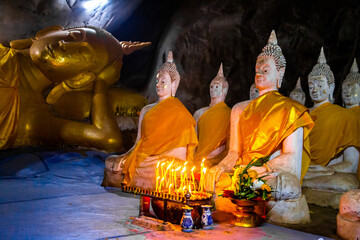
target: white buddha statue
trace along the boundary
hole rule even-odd
[[[306,98],[305,93],[302,88],[301,85],[301,81],[300,76],[297,81],[297,83],[295,87],[292,92],[291,92],[289,97],[294,100],[297,101],[303,105],[305,105],[305,102]]]
[[[313,68],[308,77],[309,88],[310,96],[314,103],[312,108],[310,114],[315,123],[313,130],[310,133],[311,162],[303,182],[304,192],[308,201],[320,205],[331,206],[337,209],[341,195],[345,192],[352,189],[357,188],[359,184],[356,176],[359,160],[359,136],[356,118],[352,112],[330,102],[329,97],[331,93],[331,84],[334,84],[334,76],[330,68],[326,63],[326,59],[322,47],[318,62]]]
[[[207,190],[213,190],[212,182],[216,181],[215,192],[219,192],[231,184],[231,179],[226,173],[230,173],[235,165],[245,165],[255,158],[270,156],[270,160],[267,167],[253,167],[260,174],[268,174],[269,183],[275,191],[273,195],[276,201],[270,201],[268,205],[270,210],[267,214],[267,218],[273,222],[294,224],[309,222],[309,213],[307,203],[301,192],[300,180],[302,175],[302,157],[303,147],[309,142],[305,141],[313,124],[307,108],[295,101],[282,95],[278,91],[281,85],[285,70],[286,62],[281,49],[277,44],[277,39],[273,30],[268,42],[257,58],[255,70],[255,81],[256,87],[259,91],[259,98],[238,103],[232,108],[230,126],[230,134],[229,153],[219,164],[211,168],[207,177]],[[232,211],[228,206],[233,206],[228,199],[219,197],[215,201],[216,206],[219,210]]]
[[[122,155],[114,155],[107,158],[105,164],[105,174],[102,186],[121,187],[121,183],[134,187],[140,187],[144,189],[154,189],[156,181],[155,178],[155,171],[157,163],[174,159],[181,162],[188,160],[192,162],[193,158],[194,150],[198,143],[195,131],[195,120],[182,103],[178,99],[174,97],[180,81],[180,76],[173,61],[172,52],[169,52],[166,63],[164,63],[158,72],[156,79],[156,90],[158,97],[158,101],[152,104],[145,106],[140,112],[137,138],[133,147],[126,153]]]
[[[351,109],[359,109],[360,97],[360,74],[358,71],[358,67],[355,58],[352,66],[350,72],[345,79],[342,84],[342,98],[346,108]]]
[[[230,125],[230,119],[231,109],[226,105],[225,100],[229,87],[225,77],[224,77],[222,64],[221,64],[216,77],[210,82],[210,94],[211,100],[209,106],[201,108],[194,113],[194,117],[197,124],[196,128],[199,140],[199,144],[196,150],[195,157],[196,161],[206,158],[206,166],[210,167],[215,164],[216,164],[226,156],[227,152],[227,145],[229,137]]]
[[[252,100],[258,97],[259,95],[259,91],[256,87],[255,83],[253,83],[250,88],[249,97],[250,95],[250,100]]]

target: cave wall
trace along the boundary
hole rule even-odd
[[[272,0],[266,1],[206,0],[201,1],[187,1],[182,4],[169,23],[159,44],[154,66],[145,93],[150,102],[155,99],[155,79],[156,71],[160,66],[169,50],[174,50],[174,58],[181,75],[181,81],[177,95],[185,104],[191,112],[208,104],[210,100],[209,93],[209,84],[217,72],[221,61],[224,65],[224,72],[230,85],[226,102],[231,106],[240,101],[249,99],[249,89],[254,80],[254,69],[257,56],[265,45],[272,29],[276,31],[278,42],[287,61],[287,65],[284,80],[280,92],[287,96],[295,86],[298,76],[302,79],[302,86],[307,95],[306,106],[311,107],[308,91],[307,76],[317,61],[321,46],[323,46],[328,63],[333,71],[336,79],[336,87],[334,95],[336,102],[341,105],[341,83],[348,73],[354,57],[360,58],[359,38],[360,14],[360,6],[359,1],[282,1]]]
[[[270,0],[266,1],[208,0],[186,1],[176,0],[171,1],[161,0],[116,0],[98,1],[99,4],[92,7],[84,7],[90,0],[0,0],[0,42],[6,46],[12,40],[30,37],[42,28],[53,25],[61,25],[66,27],[86,25],[91,25],[104,28],[112,33],[118,40],[151,41],[151,46],[124,57],[124,63],[120,80],[116,85],[133,88],[142,92],[151,102],[156,100],[155,85],[156,72],[163,62],[168,51],[173,49],[175,61],[181,74],[181,81],[177,95],[185,104],[191,112],[210,103],[209,84],[217,72],[220,62],[224,62],[224,72],[230,85],[228,96],[226,102],[231,106],[238,102],[249,98],[249,90],[254,78],[254,69],[256,58],[265,44],[272,29],[275,29],[279,42],[287,61],[287,65],[284,82],[280,92],[287,96],[295,86],[299,75],[302,79],[302,86],[307,95],[306,106],[312,106],[308,93],[307,76],[316,62],[321,46],[324,46],[326,58],[335,75],[336,83],[335,96],[337,104],[342,105],[340,84],[348,73],[354,57],[360,58],[359,40],[360,16],[360,2],[356,0],[334,1],[298,1],[282,1]]]

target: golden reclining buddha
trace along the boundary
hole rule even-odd
[[[119,79],[123,56],[149,45],[151,43],[127,42],[120,42],[105,30],[94,27],[77,27],[65,29],[60,26],[52,26],[39,31],[34,38],[17,40],[10,42],[10,47],[6,47],[0,44],[0,149],[22,146],[51,145],[75,145],[100,149],[108,151],[119,151],[122,146],[121,131],[116,121],[115,110],[127,108],[130,114],[141,109],[145,102],[144,98],[134,92],[110,87]],[[91,116],[91,122],[84,122],[83,118]]]

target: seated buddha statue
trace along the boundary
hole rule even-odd
[[[331,103],[329,99],[331,92],[330,85],[335,83],[334,76],[327,62],[322,47],[318,61],[308,76],[309,90],[310,96],[314,103],[312,108],[310,114],[315,123],[314,129],[310,132],[310,139],[311,161],[308,171],[303,182],[304,192],[308,201],[315,204],[338,208],[340,197],[345,192],[358,187],[359,183],[356,174],[358,169],[359,159],[359,136],[358,123],[356,118],[352,111]]]
[[[0,131],[0,149],[22,146],[51,145],[74,145],[95,148],[110,151],[116,151],[122,148],[121,133],[117,124],[114,112],[107,96],[109,87],[119,79],[123,56],[150,44],[151,43],[142,43],[120,42],[105,30],[93,27],[78,27],[65,29],[60,26],[52,26],[39,31],[34,38],[17,40],[10,42],[10,47],[6,47],[0,44],[0,86],[0,93],[1,111],[0,123],[2,127]],[[67,93],[73,93],[73,102],[65,101],[67,103],[57,105],[57,109],[75,109],[69,112],[69,117],[61,117],[53,107],[62,97],[66,98]],[[78,108],[91,117],[91,122],[86,122],[75,120],[78,116]],[[85,92],[88,94],[84,101],[80,101],[77,97]]]
[[[345,107],[352,110],[357,111],[359,112],[360,94],[360,74],[358,71],[358,67],[356,62],[355,58],[352,66],[350,72],[345,79],[342,84],[342,97]]]
[[[297,101],[303,105],[305,104],[306,97],[304,92],[301,86],[301,83],[300,76],[297,81],[297,83],[295,87],[290,94],[289,97],[294,100]]]
[[[301,193],[300,180],[307,167],[308,162],[302,162],[303,151],[308,154],[308,135],[313,125],[307,108],[301,104],[279,93],[278,89],[281,85],[286,65],[286,61],[281,49],[277,44],[276,33],[272,31],[267,44],[257,58],[255,69],[255,81],[256,87],[259,91],[259,97],[253,100],[244,101],[237,104],[232,108],[230,126],[230,136],[229,153],[219,164],[211,168],[207,176],[208,190],[213,190],[212,184],[216,180],[215,193],[231,185],[231,179],[227,173],[231,173],[234,165],[247,165],[252,159],[270,156],[267,166],[253,167],[258,173],[268,175],[269,183],[275,191],[273,195],[275,201],[269,201],[268,206],[270,210],[267,214],[267,218],[272,222],[285,223],[303,223],[309,221],[309,213],[306,201]],[[228,199],[219,197],[215,201],[217,209],[227,211],[234,210],[227,208],[232,204]]]
[[[249,96],[250,98],[248,99],[252,100],[258,97],[259,95],[259,91],[256,87],[255,83],[253,83],[250,88]]]
[[[201,108],[194,113],[194,117],[197,123],[196,127],[199,143],[195,153],[195,157],[196,161],[206,158],[205,166],[210,167],[216,164],[226,156],[227,152],[227,145],[229,137],[230,123],[230,116],[231,110],[224,101],[226,97],[228,89],[228,83],[223,74],[223,68],[221,64],[216,77],[210,82],[210,94],[211,100],[209,106]]]
[[[156,79],[156,92],[159,98],[157,102],[145,106],[140,112],[137,139],[133,147],[126,153],[122,155],[114,155],[107,158],[105,164],[105,174],[102,186],[120,187],[124,184],[133,187],[140,187],[144,189],[155,189],[155,171],[156,167],[159,162],[170,161],[175,160],[180,162],[193,161],[195,147],[197,146],[198,142],[195,130],[196,122],[192,116],[178,98],[174,97],[180,82],[180,77],[173,59],[172,52],[169,52],[167,59],[158,72]]]

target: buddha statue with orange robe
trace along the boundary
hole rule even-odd
[[[197,123],[196,129],[198,134],[199,144],[196,150],[195,157],[196,161],[200,161],[204,158],[208,159],[205,163],[207,167],[217,164],[226,156],[228,148],[228,143],[230,127],[230,118],[231,110],[224,101],[226,97],[229,86],[224,76],[222,64],[221,64],[216,77],[210,82],[210,93],[211,101],[209,106],[201,108],[194,113],[194,117]]]
[[[119,79],[123,56],[150,44],[151,43],[140,43],[120,42],[105,30],[93,27],[78,27],[65,29],[60,26],[52,26],[39,31],[34,38],[15,40],[10,43],[10,47],[6,47],[0,44],[0,126],[0,149],[23,146],[56,145],[72,145],[90,147],[110,151],[116,151],[122,148],[122,136],[116,120],[114,109],[114,103],[108,96],[111,92],[110,87]],[[139,105],[144,104],[144,99],[140,99]],[[89,117],[91,121],[82,121]]]
[[[295,101],[280,94],[277,90],[281,85],[286,66],[286,62],[281,49],[277,44],[277,39],[273,30],[268,42],[257,58],[255,70],[256,71],[255,82],[256,86],[259,90],[259,98],[238,103],[232,108],[230,126],[230,136],[229,153],[219,164],[211,168],[207,176],[208,190],[214,190],[211,184],[216,180],[215,193],[231,185],[231,179],[227,173],[231,173],[234,165],[245,165],[255,158],[270,156],[270,161],[264,167],[252,167],[260,174],[268,174],[268,182],[273,188],[275,192],[273,193],[274,201],[269,201],[268,205],[270,210],[267,214],[267,218],[271,221],[281,223],[304,223],[309,221],[309,213],[307,203],[301,192],[300,179],[307,169],[308,162],[302,162],[303,151],[308,157],[308,135],[313,125],[307,108]],[[228,199],[218,197],[215,203],[219,210],[232,211],[228,206],[232,205]]]
[[[290,98],[297,101],[303,105],[305,104],[306,97],[304,92],[301,86],[301,83],[300,76],[297,81],[297,83],[295,87],[292,91],[289,96]]]
[[[124,184],[134,187],[140,187],[144,189],[155,189],[155,171],[156,167],[159,162],[170,161],[174,160],[178,162],[193,161],[195,148],[198,144],[198,142],[195,130],[196,123],[193,117],[175,95],[180,82],[180,76],[173,61],[172,52],[169,52],[166,63],[164,63],[158,72],[156,80],[156,91],[159,98],[157,102],[145,106],[140,112],[138,132],[136,141],[133,147],[126,153],[122,155],[114,155],[107,158],[105,164],[105,174],[102,186],[120,187]]]
[[[358,188],[359,184],[356,174],[358,169],[359,159],[359,136],[358,123],[356,118],[352,111],[331,103],[329,99],[331,92],[330,85],[335,83],[334,76],[327,62],[322,47],[318,62],[313,68],[308,77],[309,88],[310,96],[314,103],[312,108],[310,114],[315,123],[314,127],[310,134],[310,139],[311,161],[308,171],[303,182],[303,186],[306,191],[306,196],[309,202],[321,205],[331,206],[337,208],[341,195],[345,192],[354,188]],[[332,194],[338,191],[337,195]]]

